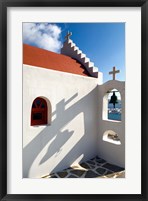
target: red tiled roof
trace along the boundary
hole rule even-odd
[[[82,75],[85,76],[90,76],[83,65],[76,60],[68,56],[67,56],[42,49],[25,44],[23,46],[23,64],[24,64],[41,67],[43,68],[55,70],[65,72]]]

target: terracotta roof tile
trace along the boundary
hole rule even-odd
[[[23,46],[23,63],[29,65],[41,67],[48,69],[50,69],[65,72],[82,75],[85,76],[90,76],[83,65],[76,60],[68,56],[67,56],[42,49],[25,44]]]

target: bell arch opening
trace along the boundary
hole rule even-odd
[[[121,121],[122,117],[122,103],[121,96],[120,92],[116,89],[112,89],[108,91],[107,91],[104,97],[103,98],[103,119],[106,120]]]

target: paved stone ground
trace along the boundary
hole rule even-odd
[[[124,173],[125,174],[124,168],[109,163],[102,159],[97,156],[96,157],[86,162],[81,163],[59,172],[54,173],[50,175],[43,177],[46,178],[123,178],[125,177]]]

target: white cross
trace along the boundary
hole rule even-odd
[[[109,74],[113,74],[113,80],[115,80],[115,76],[117,72],[118,74],[120,71],[121,70],[116,70],[116,67],[113,67],[113,71],[109,72]]]
[[[72,34],[73,33],[68,31],[67,35],[65,37],[66,40],[68,40]]]

